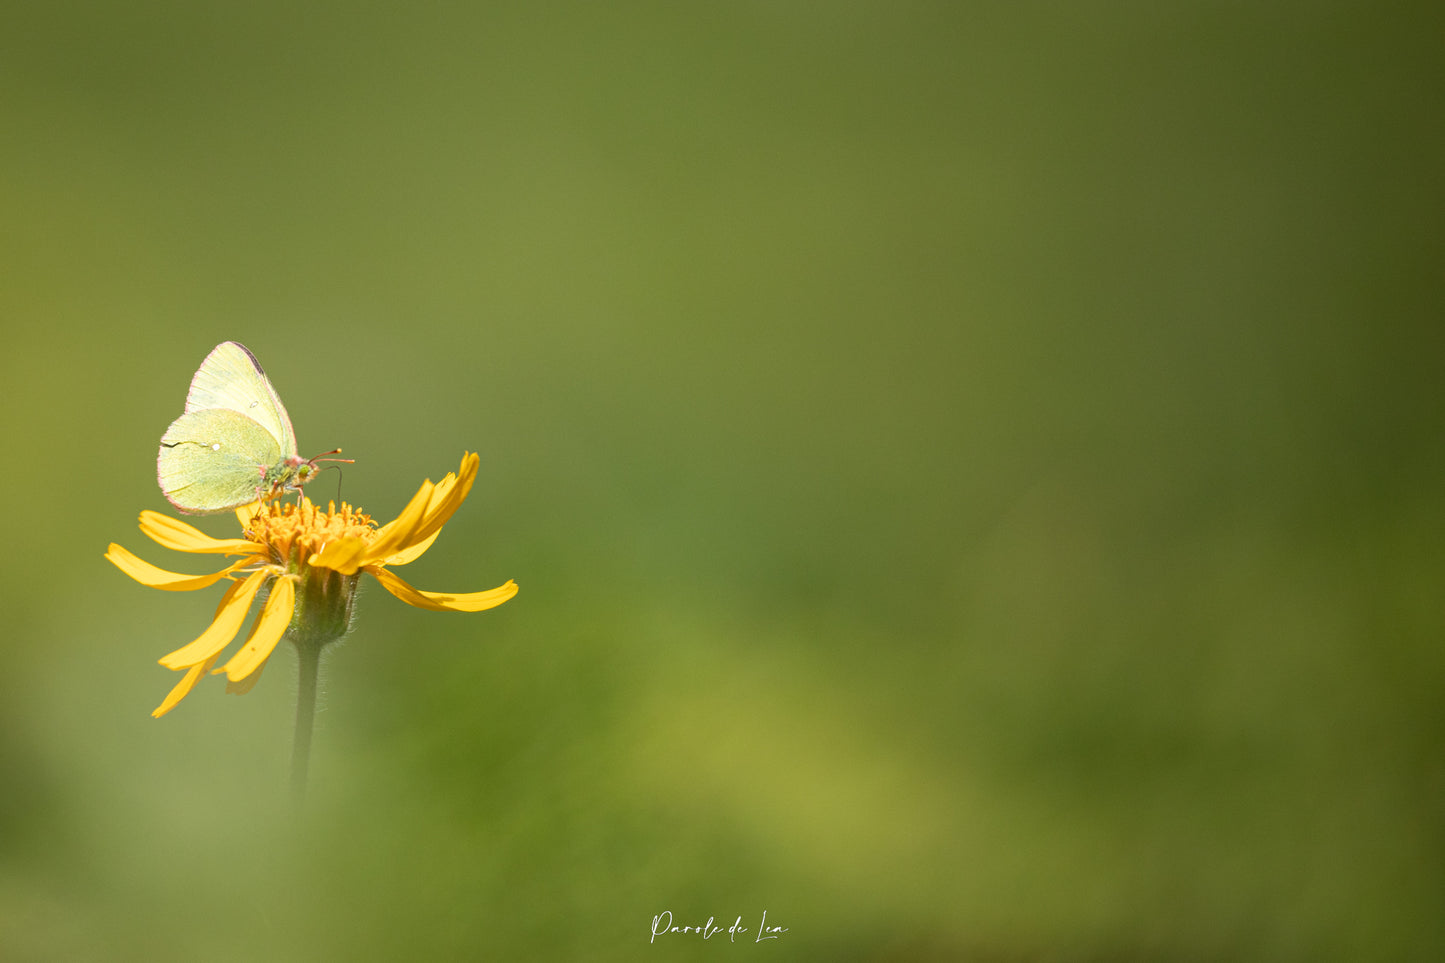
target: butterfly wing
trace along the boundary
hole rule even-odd
[[[269,431],[251,417],[227,408],[216,408],[185,413],[170,426],[161,440],[157,465],[158,482],[165,497],[181,511],[193,514],[207,514],[225,511],[256,500],[266,486],[265,470],[283,460],[279,442]]]
[[[292,424],[280,399],[254,355],[240,343],[224,342],[216,347],[204,360],[194,376],[187,397],[185,409],[187,414],[206,410],[225,409],[239,413],[256,422],[276,439],[283,457],[295,457],[298,453]]]
[[[290,418],[256,358],[243,346],[232,341],[218,345],[204,360],[190,384],[184,414],[169,426],[161,441],[157,464],[158,481],[164,495],[180,510],[196,515],[223,511],[251,502],[272,485],[269,475],[298,455]]]

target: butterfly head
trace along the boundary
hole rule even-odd
[[[338,448],[309,459],[292,456],[266,471],[263,481],[263,486],[273,497],[286,491],[300,491],[302,487],[324,469],[318,466],[317,462],[355,463],[352,459],[335,458],[327,456],[340,454],[342,450]]]

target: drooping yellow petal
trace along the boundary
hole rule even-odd
[[[513,580],[497,588],[482,592],[457,594],[424,592],[416,589],[386,569],[376,566],[367,569],[381,584],[389,592],[403,601],[415,607],[436,611],[479,612],[500,605],[518,593],[518,586]]]
[[[414,561],[427,551],[440,535],[440,528],[425,539],[412,545],[402,551],[381,560],[380,564],[387,566],[398,566],[407,564]]]
[[[194,687],[200,679],[211,667],[215,660],[215,655],[211,659],[197,664],[191,667],[181,681],[173,688],[160,705],[152,713],[153,718],[159,718],[167,713],[179,703]]]
[[[225,690],[227,694],[243,695],[249,692],[259,682],[267,662],[263,662],[257,669],[244,679],[237,681],[227,680]]]
[[[177,670],[210,660],[229,644],[238,632],[256,594],[271,573],[258,570],[243,580],[232,584],[219,604],[212,624],[194,641],[159,660],[161,665]]]
[[[170,591],[188,591],[206,588],[235,571],[251,563],[252,559],[244,558],[215,573],[204,575],[192,575],[169,572],[143,561],[116,543],[110,543],[105,557],[123,572],[137,581],[149,587]]]
[[[306,562],[310,566],[332,569],[346,575],[354,575],[369,556],[368,545],[364,540],[358,537],[343,537],[327,544],[321,552],[312,555]]]
[[[264,546],[244,539],[215,539],[190,525],[179,520],[147,509],[140,514],[140,528],[142,532],[164,547],[183,552],[222,554],[257,554],[265,551]]]
[[[246,643],[222,668],[213,671],[225,672],[229,681],[238,682],[246,678],[264,663],[280,640],[289,624],[294,610],[294,581],[287,576],[275,581],[271,594]]]

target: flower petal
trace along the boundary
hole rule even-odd
[[[219,604],[212,624],[194,641],[160,659],[160,664],[175,670],[186,668],[215,658],[235,637],[260,587],[272,573],[259,570],[240,582],[233,583]]]
[[[244,558],[215,573],[206,575],[192,575],[175,573],[160,569],[140,559],[116,543],[111,543],[105,556],[123,572],[142,584],[159,589],[171,591],[190,591],[208,587],[236,570],[252,563],[252,559]]]
[[[457,594],[424,592],[416,589],[392,573],[376,565],[367,569],[381,584],[386,590],[406,603],[416,607],[436,611],[478,612],[500,605],[518,593],[518,586],[513,580],[497,588],[482,592]]]
[[[332,569],[346,575],[354,575],[370,554],[366,542],[357,537],[343,537],[326,545],[321,552],[311,555],[306,564],[312,566]]]
[[[187,695],[200,679],[211,667],[216,658],[214,655],[211,659],[197,664],[191,667],[181,681],[173,688],[160,705],[152,713],[153,718],[159,718],[167,713],[173,708]]]
[[[224,671],[231,682],[239,682],[258,669],[264,663],[280,640],[289,624],[294,610],[294,581],[290,578],[280,578],[274,584],[271,594],[246,643],[217,673]]]
[[[233,511],[236,517],[243,530],[249,528],[255,515],[264,510],[264,502],[260,501],[255,501],[238,507]]]
[[[244,695],[249,692],[260,679],[267,663],[263,662],[257,669],[244,679],[237,681],[226,680],[226,694]]]
[[[140,528],[143,533],[164,547],[183,552],[222,554],[256,554],[266,551],[263,546],[245,539],[234,539],[218,540],[179,520],[147,509],[140,514]]]
[[[422,524],[412,537],[415,542],[432,537],[439,531],[461,505],[471,490],[477,474],[479,465],[479,455],[475,453],[464,453],[457,477],[450,474],[437,485]]]
[[[401,516],[381,528],[361,563],[362,567],[378,564],[405,564],[416,559],[428,549],[445,523],[461,504],[474,483],[479,463],[479,456],[474,453],[465,453],[461,462],[460,477],[450,472],[437,484],[425,481]],[[413,522],[410,516],[420,501],[425,505],[420,517]]]
[[[366,554],[366,564],[378,561],[410,546],[415,540],[412,535],[423,522],[428,504],[435,486],[429,480],[423,482],[418,491],[397,518],[380,529],[377,538],[372,541]]]
[[[404,565],[414,561],[427,551],[440,535],[440,528],[425,539],[412,545],[404,550],[386,558],[379,563],[386,566],[395,566]]]

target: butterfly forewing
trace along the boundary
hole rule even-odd
[[[292,426],[283,404],[254,355],[243,346],[235,342],[226,342],[217,346],[203,361],[190,386],[185,407],[186,413],[225,408],[239,413],[256,422],[275,438],[284,457],[296,457],[297,447]]]

